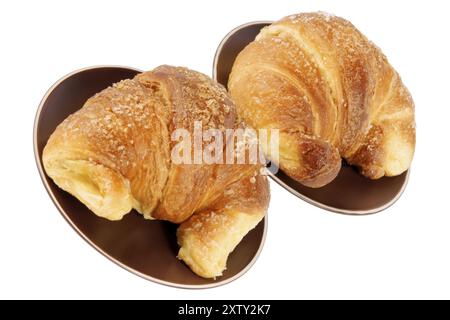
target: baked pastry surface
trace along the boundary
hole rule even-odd
[[[414,104],[410,94],[398,75],[381,51],[353,26],[349,21],[323,13],[305,13],[289,16],[262,29],[258,36],[238,55],[229,78],[228,88],[237,106],[239,115],[253,128],[272,128],[280,130],[280,153],[278,165],[286,174],[307,186],[318,187],[325,185],[335,178],[341,168],[341,158],[358,167],[363,175],[371,179],[399,175],[408,169],[412,160],[415,146]]]
[[[224,88],[203,74],[183,68],[167,66],[161,66],[152,71],[139,74],[135,78],[119,82],[90,98],[81,109],[64,120],[50,137],[43,151],[43,163],[46,172],[60,188],[72,194],[98,216],[113,220],[119,220],[134,208],[146,218],[167,220],[182,225],[179,232],[180,256],[198,275],[209,278],[219,276],[225,268],[228,255],[248,232],[263,218],[267,210],[269,198],[267,178],[256,176],[260,169],[260,165],[194,164],[179,164],[172,161],[171,153],[176,142],[171,137],[176,129],[183,129],[193,135],[195,121],[200,122],[204,130],[210,128],[223,130],[236,128],[239,124],[235,107]],[[192,228],[194,221],[202,221],[203,228]],[[217,211],[217,216],[210,214]]]

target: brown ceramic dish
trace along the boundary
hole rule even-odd
[[[117,222],[113,222],[97,217],[75,198],[58,188],[46,175],[43,169],[41,157],[43,149],[49,137],[59,123],[82,106],[88,98],[115,82],[134,76],[141,71],[131,68],[112,66],[102,66],[84,69],[74,72],[64,77],[51,87],[43,99],[37,111],[34,128],[34,149],[37,166],[43,182],[53,202],[70,225],[92,246],[106,257],[125,269],[148,280],[167,285],[185,288],[209,288],[229,283],[244,274],[255,262],[262,248],[267,228],[267,218],[247,235],[230,256],[224,275],[216,280],[209,280],[198,277],[189,268],[176,258],[178,248],[176,240],[176,226],[166,222],[145,220],[138,213],[133,212],[125,216],[123,220]]]
[[[309,188],[304,186],[285,175],[280,171],[276,174],[271,176],[277,183],[298,197],[312,204],[324,209],[339,213],[357,215],[372,214],[383,210],[389,207],[399,198],[406,187],[409,175],[409,170],[401,175],[396,177],[385,177],[381,179],[373,181],[363,177],[352,167],[344,164],[337,178],[329,184],[324,187],[316,189]],[[270,21],[261,21],[244,24],[234,29],[223,39],[218,48],[215,55],[213,67],[213,78],[223,85],[227,85],[229,75],[235,59],[239,52],[249,43],[254,40],[256,36],[262,28],[270,24]]]

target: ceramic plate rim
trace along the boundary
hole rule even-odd
[[[115,264],[129,272],[149,281],[171,287],[185,289],[207,289],[221,286],[230,283],[244,275],[256,262],[259,257],[264,246],[267,234],[268,224],[268,213],[264,219],[264,223],[263,234],[257,251],[251,261],[240,271],[234,276],[224,280],[215,282],[209,284],[195,285],[191,285],[183,284],[167,281],[152,277],[132,268],[116,259],[99,247],[81,231],[69,217],[65,211],[61,206],[51,190],[46,178],[39,155],[38,144],[38,128],[40,121],[40,116],[47,100],[52,93],[62,82],[79,73],[95,69],[111,68],[126,69],[133,71],[141,72],[143,71],[136,68],[118,65],[95,65],[90,67],[80,68],[65,75],[55,82],[46,92],[39,105],[35,115],[33,131],[33,144],[34,156],[41,180],[45,188],[53,203],[65,220],[80,237],[86,241],[89,245]]]
[[[275,174],[268,170],[269,176],[279,185],[300,199],[314,206],[332,212],[345,215],[356,216],[360,216],[371,215],[385,210],[393,205],[402,195],[408,184],[410,175],[411,167],[406,172],[406,176],[401,188],[395,196],[389,202],[375,208],[366,210],[346,210],[323,204],[302,194],[283,181]],[[274,21],[266,20],[261,20],[257,21],[254,21],[242,24],[234,28],[229,32],[225,36],[221,41],[218,46],[215,53],[213,63],[213,70],[212,74],[215,81],[217,81],[218,60],[224,46],[233,35],[244,28],[260,24],[270,24]]]

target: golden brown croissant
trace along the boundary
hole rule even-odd
[[[181,224],[179,241],[181,246],[180,256],[199,276],[214,277],[221,275],[228,255],[240,241],[263,217],[267,211],[269,196],[267,178],[253,176],[259,169],[259,165],[197,164],[181,164],[173,162],[171,155],[175,142],[171,134],[178,128],[193,134],[195,121],[201,122],[203,129],[214,128],[222,131],[234,128],[238,125],[235,108],[224,88],[203,74],[183,68],[161,66],[152,71],[139,74],[133,79],[121,81],[90,98],[81,109],[64,120],[51,136],[43,152],[43,161],[46,172],[58,186],[75,196],[97,215],[112,220],[119,220],[133,208],[148,218],[162,219]],[[200,229],[196,227],[200,221],[202,225]],[[234,196],[228,195],[235,190]]]
[[[280,142],[279,167],[294,179],[308,186],[320,187],[334,179],[341,168],[341,156],[349,163],[358,167],[363,175],[372,179],[400,174],[409,168],[414,153],[415,143],[414,105],[411,96],[398,75],[378,48],[363,35],[349,22],[341,18],[322,13],[306,13],[287,17],[261,30],[255,41],[249,44],[238,56],[234,64],[228,85],[231,94],[244,121],[256,128],[280,128]]]

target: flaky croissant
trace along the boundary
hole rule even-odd
[[[408,169],[412,160],[415,146],[414,104],[411,96],[398,75],[378,48],[363,35],[349,22],[341,18],[322,13],[306,13],[287,17],[262,29],[258,36],[237,57],[230,76],[228,86],[237,106],[238,112],[248,124],[256,128],[280,128],[280,140],[279,167],[288,175],[307,186],[320,187],[334,179],[341,168],[341,156],[349,163],[358,167],[363,175],[372,179],[398,175]]]
[[[178,237],[181,246],[179,256],[200,276],[210,278],[221,275],[229,254],[241,240],[266,214],[269,198],[267,178],[254,175],[259,169],[259,165],[197,164],[180,164],[172,162],[171,153],[175,142],[171,140],[171,133],[180,128],[192,133],[195,121],[200,121],[204,129],[213,128],[223,131],[238,126],[235,107],[223,87],[215,83],[205,75],[183,68],[161,66],[152,71],[139,74],[133,79],[121,81],[90,98],[81,109],[64,120],[51,136],[43,152],[43,161],[46,172],[58,186],[75,196],[97,215],[112,220],[119,220],[133,208],[148,218],[161,219],[181,224]]]

